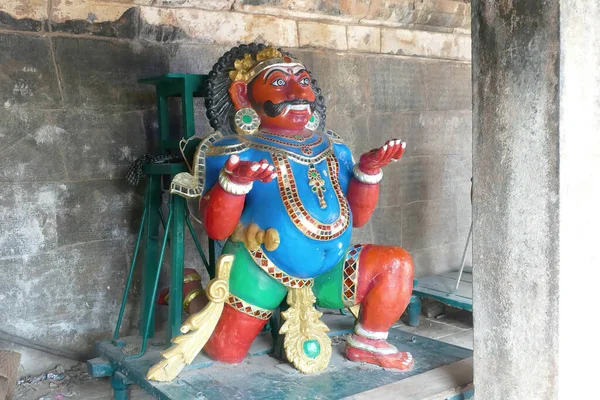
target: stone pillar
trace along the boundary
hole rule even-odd
[[[570,289],[568,284],[588,284],[592,295],[600,291],[589,283],[591,270],[600,268],[597,254],[600,198],[599,181],[600,157],[600,28],[596,22],[600,17],[600,7],[597,0],[527,0],[499,1],[483,0],[473,2],[473,164],[474,186],[473,212],[474,320],[474,380],[476,397],[480,399],[554,399],[558,397],[560,375],[561,398],[587,398],[573,396],[583,382],[563,381],[564,372],[570,369],[581,375],[587,367],[562,359],[559,365],[559,325],[563,350],[563,332],[571,313],[575,313],[584,291]],[[564,336],[571,345],[587,344],[588,348],[597,347],[596,340],[582,329],[579,320],[580,337]],[[585,354],[585,350],[577,349],[577,355]]]

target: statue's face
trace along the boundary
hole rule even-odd
[[[267,128],[296,131],[302,130],[312,116],[315,96],[310,84],[310,76],[304,66],[300,64],[291,64],[287,66],[273,66],[263,71],[248,84],[248,99],[261,119],[261,126]]]

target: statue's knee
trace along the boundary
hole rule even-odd
[[[398,279],[413,280],[414,268],[412,259],[409,253],[404,248],[393,246],[373,246],[374,254],[378,260],[379,265],[389,274],[394,276]]]

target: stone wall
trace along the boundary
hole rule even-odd
[[[144,152],[157,131],[153,88],[137,84],[137,78],[169,72],[206,73],[222,53],[238,42],[260,41],[283,46],[305,61],[323,87],[328,107],[328,125],[346,139],[356,155],[381,144],[388,138],[401,137],[409,144],[403,161],[386,169],[380,202],[369,225],[356,231],[355,241],[402,245],[414,255],[418,276],[457,267],[470,222],[471,117],[470,48],[468,33],[470,6],[462,1],[290,1],[232,0],[188,1],[115,0],[111,1],[55,0],[20,0],[0,3],[0,274],[1,330],[50,346],[89,354],[96,339],[108,337],[115,323],[141,207],[141,190],[127,186],[123,178],[130,163]],[[25,372],[31,373],[49,366],[31,357],[24,356]],[[201,100],[197,104],[197,130],[209,132]],[[189,254],[190,265],[198,265],[197,258]],[[136,307],[134,288],[132,308]]]

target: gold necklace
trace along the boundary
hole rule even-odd
[[[294,148],[299,148],[303,154],[309,155],[313,155],[313,148],[319,145],[323,142],[323,137],[320,135],[318,135],[317,139],[311,143],[292,143],[277,139],[269,137],[262,133],[258,133],[253,135],[253,136],[263,140],[277,144],[286,146]],[[306,140],[312,138],[312,137],[306,138]],[[279,137],[283,137],[281,134]],[[270,133],[267,135],[271,135]]]

